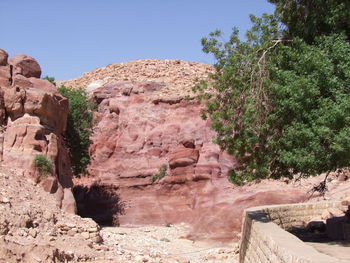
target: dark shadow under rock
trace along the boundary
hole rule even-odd
[[[119,226],[119,215],[124,214],[124,205],[121,201],[117,193],[118,187],[110,185],[95,183],[89,186],[79,185],[74,186],[73,191],[74,196],[76,200],[78,213],[82,217],[86,217],[91,218],[97,223],[101,225],[115,226]]]

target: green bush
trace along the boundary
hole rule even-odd
[[[157,181],[163,178],[166,174],[168,167],[166,164],[164,164],[159,168],[159,172],[156,174],[155,174],[151,177],[151,181],[152,183]]]
[[[238,30],[234,29],[229,41],[225,43],[220,42],[221,32],[217,30],[202,40],[204,52],[213,54],[217,61],[211,83],[216,91],[214,94],[207,92],[208,83],[202,81],[194,89],[201,92],[200,99],[205,99],[207,108],[203,111],[203,117],[211,119],[211,128],[218,133],[214,141],[238,159],[238,167],[228,173],[231,182],[238,183],[265,178],[278,178],[284,176],[292,176],[298,173],[302,176],[308,176],[330,171],[350,165],[350,98],[349,94],[350,72],[350,46],[346,35],[338,34],[313,36],[312,44],[304,39],[296,36],[291,39],[284,39],[283,35],[291,36],[290,31],[281,30],[279,16],[264,15],[260,18],[251,15],[253,26],[246,34],[247,40],[241,41],[238,36]]]
[[[38,170],[39,174],[38,181],[39,181],[51,174],[52,165],[51,161],[48,160],[47,157],[41,154],[39,154],[35,156],[34,161],[35,166]]]
[[[73,172],[77,176],[86,173],[86,168],[90,161],[90,157],[88,151],[91,142],[90,137],[92,129],[92,124],[93,112],[96,106],[90,102],[87,96],[86,91],[82,89],[78,89],[68,88],[62,85],[58,90],[62,95],[68,99],[69,103],[69,111],[67,123],[67,128],[65,134],[67,145],[69,149]]]

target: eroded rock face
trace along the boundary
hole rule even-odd
[[[190,236],[196,239],[207,238],[221,240],[229,240],[237,236],[240,231],[243,209],[253,205],[292,202],[300,201],[304,195],[301,191],[288,187],[278,190],[271,186],[244,190],[233,186],[226,178],[227,171],[235,166],[235,159],[222,151],[212,141],[214,134],[209,128],[209,122],[201,119],[200,114],[202,106],[194,101],[184,101],[181,97],[172,99],[156,97],[167,84],[152,82],[112,82],[93,90],[92,97],[100,105],[95,117],[96,125],[92,139],[93,143],[90,149],[91,158],[90,173],[103,183],[117,186],[120,198],[125,206],[124,214],[119,217],[120,225],[174,224],[184,222],[193,226]],[[154,176],[164,164],[168,167],[164,177],[153,182]]]
[[[62,135],[66,128],[66,124],[68,112],[68,100],[58,93],[56,87],[47,80],[40,79],[41,71],[40,66],[34,58],[24,55],[16,55],[8,60],[8,55],[4,50],[0,50],[0,120],[1,132],[0,149],[2,165],[21,168],[26,176],[37,177],[38,175],[34,165],[34,159],[37,154],[43,154],[53,163],[53,167],[52,171],[53,175],[64,188],[72,186],[70,165],[67,152],[63,140]],[[53,191],[52,187],[45,187]]]

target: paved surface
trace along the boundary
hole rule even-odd
[[[313,246],[315,249],[324,254],[326,254],[330,256],[335,257],[342,261],[340,262],[350,262],[350,242],[345,243],[339,242],[328,242],[324,243],[310,242],[306,242],[306,244]]]

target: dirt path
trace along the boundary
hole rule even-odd
[[[101,234],[104,240],[104,244],[108,247],[115,260],[119,260],[122,262],[128,262],[171,263],[176,262],[183,263],[220,262],[224,263],[228,262],[233,263],[238,262],[237,257],[237,243],[233,243],[225,246],[218,244],[212,244],[204,242],[193,241],[183,238],[187,227],[184,225],[172,225],[170,226],[153,226],[133,228],[119,227],[106,227],[102,229]]]

